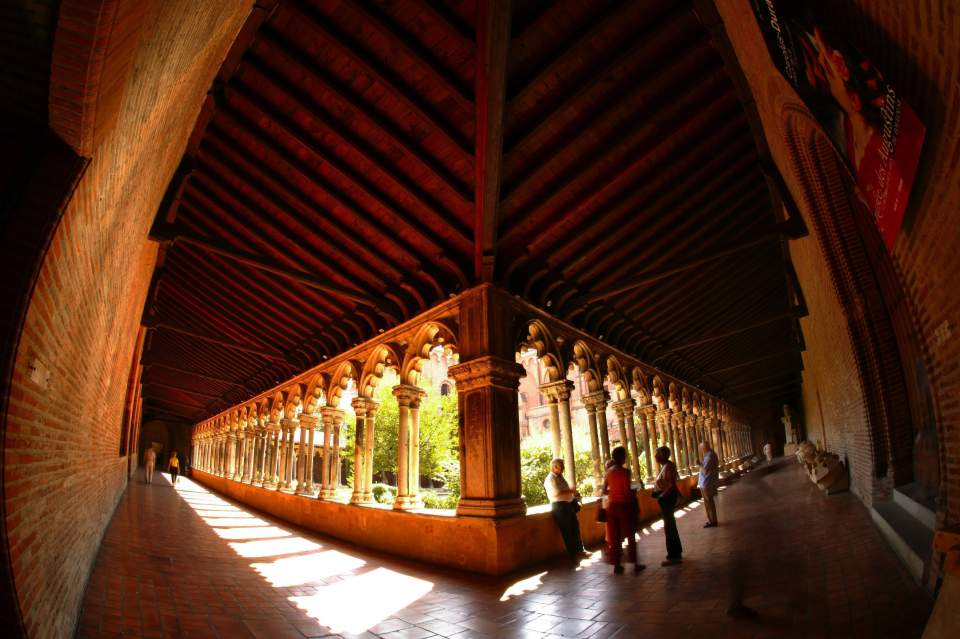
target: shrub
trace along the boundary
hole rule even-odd
[[[375,500],[379,503],[388,504],[393,503],[396,495],[395,489],[388,485],[380,483],[372,485],[372,493]]]
[[[426,508],[435,509],[456,509],[459,499],[459,495],[455,495],[450,493],[441,493],[431,490],[426,490],[421,493],[421,498]]]

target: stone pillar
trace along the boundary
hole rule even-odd
[[[483,356],[451,367],[447,372],[455,381],[458,395],[461,478],[461,496],[457,511],[457,515],[501,518],[525,514],[526,508],[521,493],[520,468],[520,444],[517,397],[520,378],[525,375],[524,369],[513,361],[491,356]]]
[[[632,473],[632,478],[638,481],[642,480],[639,462],[639,455],[633,418],[635,402],[631,397],[613,402],[612,406],[617,413],[619,422],[623,424],[626,436],[626,445],[630,460],[630,465]]]
[[[374,503],[374,498],[372,493],[373,473],[373,456],[375,440],[376,415],[380,404],[372,399],[366,405],[366,414],[364,424],[364,439],[363,443],[364,455],[364,463],[365,475],[363,483],[363,503]]]
[[[604,454],[600,441],[598,413],[605,411],[606,403],[606,394],[602,391],[581,397],[586,409],[591,442],[591,454],[595,487],[597,491],[601,490],[604,475],[603,464],[609,456]]]
[[[330,468],[330,477],[329,484],[333,492],[333,497],[336,497],[336,493],[340,483],[340,458],[341,434],[343,427],[343,413],[341,410],[339,414],[334,416],[333,439],[331,443],[332,454]]]
[[[248,428],[244,433],[244,444],[242,448],[243,462],[239,481],[247,484],[251,483],[253,456],[252,454],[256,447],[256,431]]]
[[[245,459],[245,447],[247,439],[244,431],[238,431],[236,435],[236,449],[235,458],[236,462],[232,480],[240,482],[242,478]]]
[[[268,426],[271,436],[271,453],[269,461],[268,477],[265,481],[264,487],[275,489],[279,488],[280,476],[280,462],[282,438],[281,424],[272,421]]]
[[[652,404],[648,404],[642,409],[645,420],[647,449],[646,468],[646,477],[644,477],[644,484],[651,484],[655,481],[654,466],[654,450],[656,447],[656,407]]]
[[[343,420],[343,410],[324,405],[321,409],[324,436],[321,466],[321,486],[319,494],[320,499],[333,499],[336,495],[336,486],[331,483],[331,477],[333,470],[333,450],[334,444],[333,439],[335,426]]]
[[[298,468],[298,483],[297,493],[304,496],[313,497],[315,492],[315,486],[313,480],[314,438],[317,426],[320,421],[316,415],[301,414],[299,419],[301,432],[301,451],[300,455],[302,468]]]
[[[412,475],[418,470],[418,460],[414,460],[414,454],[419,455],[419,441],[414,444],[413,437],[419,437],[419,403],[425,392],[418,387],[401,383],[392,389],[398,403],[398,490],[394,505],[395,509],[415,509],[423,506],[419,499],[419,480]]]
[[[299,445],[296,452],[296,467],[295,471],[296,489],[296,494],[303,495],[306,482],[305,472],[306,468],[306,461],[305,457],[307,450],[307,429],[302,421],[298,420],[299,438]],[[296,439],[296,430],[293,437]]]
[[[609,432],[606,412],[608,396],[604,390],[603,395],[603,404],[596,413],[597,419],[597,427],[600,435],[601,453],[601,458],[605,464],[611,457],[611,448],[609,438]]]
[[[349,503],[356,504],[370,503],[364,500],[364,487],[367,474],[365,448],[365,437],[367,405],[374,400],[359,396],[352,399],[352,406],[356,415],[354,463],[353,491]]]
[[[697,473],[699,467],[699,447],[700,439],[696,429],[696,422],[693,413],[687,413],[685,421],[691,455],[691,462],[689,468],[691,474]]]
[[[557,402],[559,427],[562,443],[562,456],[564,460],[565,470],[564,475],[571,488],[576,488],[575,452],[572,437],[572,425],[569,401],[571,392],[574,387],[573,383],[566,379],[561,380],[541,385],[541,390],[550,394]]]
[[[672,437],[675,447],[673,454],[673,459],[677,467],[678,475],[686,474],[687,456],[686,446],[681,426],[682,422],[682,414],[677,410],[672,410],[670,420]]]
[[[550,425],[552,441],[552,452],[553,458],[560,458],[562,455],[562,441],[560,425],[559,406],[556,397],[545,388],[550,386],[550,383],[539,386],[541,393],[548,398],[548,405],[551,417],[550,421]]]
[[[278,490],[286,492],[293,492],[292,480],[291,473],[293,464],[291,443],[296,422],[283,417],[280,424],[281,428],[280,432],[281,440],[280,447],[281,455],[281,459],[279,475]]]

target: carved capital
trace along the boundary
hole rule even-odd
[[[329,406],[324,406],[320,408],[322,420],[325,426],[328,422],[332,425],[338,424],[342,422],[344,414],[343,410]]]
[[[299,421],[302,428],[309,429],[316,428],[320,422],[319,416],[306,414],[305,413],[300,415]]]
[[[367,416],[371,418],[375,415],[379,406],[378,402],[370,398],[358,396],[352,400],[352,406],[356,415],[359,417]]]
[[[568,401],[574,386],[573,382],[565,379],[541,384],[539,388],[542,393],[554,401]]]
[[[483,356],[459,364],[448,369],[448,373],[455,382],[458,392],[467,392],[476,388],[493,387],[515,392],[519,389],[519,379],[525,375],[525,371],[522,366],[516,363],[493,356]]]
[[[601,390],[581,397],[582,402],[587,409],[593,411],[605,411],[607,402],[609,398],[607,393]]]
[[[636,404],[632,398],[628,398],[620,400],[611,403],[611,407],[617,412],[618,416],[622,419],[627,415],[632,415],[633,409]]]
[[[278,432],[281,430],[281,426],[280,422],[276,421],[268,421],[266,425],[266,430],[273,432]]]
[[[300,423],[298,420],[283,418],[280,423],[282,427],[286,430],[292,431],[299,427]]]
[[[408,406],[417,409],[422,398],[426,396],[426,392],[419,387],[407,384],[400,384],[393,387],[392,391],[400,406]]]

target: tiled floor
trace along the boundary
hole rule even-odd
[[[184,479],[173,490],[164,476],[150,486],[132,482],[109,527],[88,588],[78,637],[143,637],[296,638],[332,635],[415,639],[425,637],[580,637],[584,638],[687,637],[702,639],[765,637],[919,637],[930,609],[929,599],[916,588],[871,523],[868,514],[852,494],[824,497],[801,473],[799,467],[784,460],[770,472],[754,471],[720,495],[720,528],[704,530],[699,502],[689,507],[678,521],[685,549],[684,565],[664,568],[658,564],[665,551],[659,526],[644,531],[638,548],[649,567],[639,575],[613,575],[597,554],[577,566],[560,561],[505,578],[490,578],[427,567],[386,557],[286,526],[227,501]],[[734,621],[725,612],[736,592],[758,616]]]

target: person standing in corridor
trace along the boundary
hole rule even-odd
[[[563,539],[568,554],[573,559],[584,553],[577,516],[579,505],[580,494],[570,487],[563,475],[565,467],[563,459],[558,458],[551,461],[551,470],[543,481],[546,493],[551,505],[552,514]]]
[[[658,501],[663,517],[667,554],[666,558],[660,565],[667,566],[682,563],[682,546],[674,515],[674,511],[679,497],[679,490],[677,486],[678,473],[675,464],[669,460],[671,453],[669,447],[663,446],[656,450],[655,459],[660,465],[660,471],[655,482],[655,489],[652,494]]]
[[[179,474],[179,460],[177,456],[177,451],[172,451],[170,459],[168,465],[168,469],[171,475],[171,483],[175,485]]]
[[[623,446],[618,446],[612,450],[612,464],[607,471],[601,492],[607,500],[606,513],[606,538],[608,546],[608,554],[614,566],[614,574],[621,574],[624,570],[621,564],[622,542],[625,537],[628,543],[627,562],[634,562],[634,573],[640,572],[645,566],[637,561],[635,533],[637,526],[638,505],[635,491],[631,483],[631,470],[626,467],[627,451]]]
[[[719,464],[716,454],[707,442],[702,442],[698,445],[701,456],[701,465],[698,480],[698,488],[700,489],[707,518],[704,528],[710,528],[718,526],[717,506],[716,502],[719,484]]]
[[[152,484],[152,480],[155,468],[156,460],[156,453],[152,445],[147,447],[144,453],[145,479],[145,483]]]

